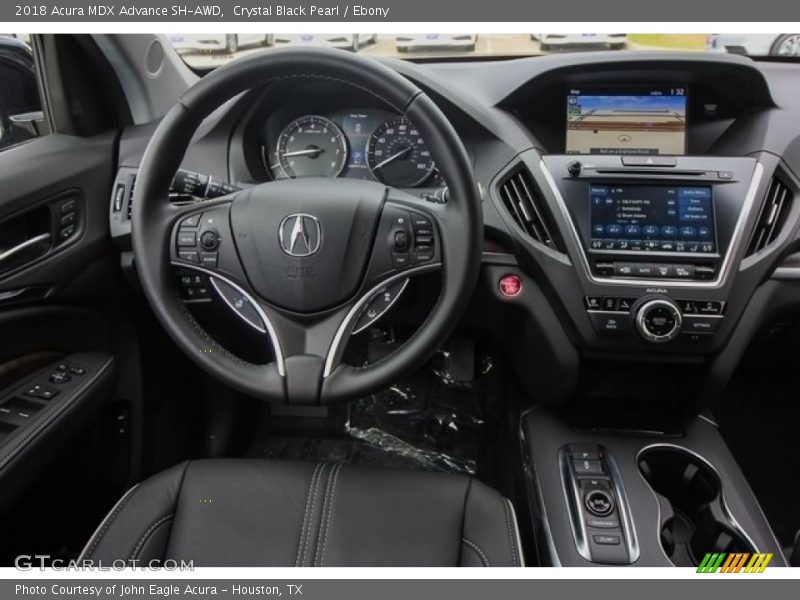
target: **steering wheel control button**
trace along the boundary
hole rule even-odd
[[[601,489],[595,489],[590,491],[585,495],[584,502],[587,510],[593,515],[600,517],[604,517],[610,514],[614,511],[614,502],[610,493]]]
[[[67,373],[62,371],[56,371],[50,375],[48,379],[50,383],[57,384],[63,384],[68,382],[71,380],[71,376]]]
[[[394,234],[394,249],[399,252],[403,252],[407,250],[409,245],[408,234],[406,231],[396,231]]]
[[[676,337],[680,332],[683,319],[678,305],[667,299],[655,299],[647,302],[640,308],[636,317],[636,327],[642,337],[647,341],[654,343],[662,343],[670,341]]]
[[[412,264],[416,265],[419,264],[431,261],[434,257],[434,253],[429,251],[425,251],[421,252],[414,252],[412,256]]]
[[[214,288],[228,306],[242,319],[253,328],[263,333],[265,330],[260,315],[249,298],[234,287],[221,280],[213,277],[211,281]]]
[[[604,472],[601,460],[573,460],[573,467],[576,474],[580,476],[585,475],[603,475]]]
[[[498,284],[498,288],[501,294],[502,295],[507,298],[515,298],[521,294],[523,287],[522,281],[520,277],[514,274],[507,274],[500,278]]]
[[[183,228],[190,228],[197,227],[202,217],[202,213],[197,213],[186,218],[181,222],[180,227]]]
[[[207,251],[211,251],[216,249],[219,245],[220,240],[218,232],[214,230],[205,230],[200,235],[200,246]]]
[[[179,231],[177,238],[177,243],[178,247],[195,247],[197,242],[197,237],[196,232],[192,231]]]
[[[405,279],[390,285],[379,292],[367,305],[360,315],[353,329],[353,334],[359,333],[374,323],[384,315],[394,304],[404,290],[409,280]]]
[[[208,281],[206,275],[183,271],[178,278],[179,287],[184,300],[189,301],[207,301],[210,297],[208,286]]]
[[[392,262],[395,268],[402,269],[408,267],[410,263],[410,258],[408,253],[392,253]]]
[[[200,263],[200,258],[198,252],[194,251],[180,251],[178,254],[180,259],[189,262]]]
[[[211,268],[216,268],[218,264],[218,253],[214,252],[200,252],[200,261],[203,266]]]

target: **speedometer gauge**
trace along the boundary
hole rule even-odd
[[[276,152],[279,166],[285,176],[290,178],[311,177],[337,177],[343,170],[347,161],[347,145],[344,135],[337,125],[325,117],[313,115],[309,115],[298,118],[287,125],[279,135]]]
[[[367,163],[373,175],[382,182],[393,187],[415,187],[427,179],[434,168],[434,163],[429,150],[417,129],[404,117],[396,117],[385,122],[376,128],[370,137],[367,146]]]

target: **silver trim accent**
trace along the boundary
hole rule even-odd
[[[275,329],[271,321],[258,303],[243,289],[236,283],[214,271],[186,262],[170,261],[172,265],[176,267],[193,269],[211,277],[215,277],[229,285],[235,289],[249,300],[253,305],[266,327],[268,335],[272,343],[276,361],[277,369],[280,376],[285,377],[285,366],[283,353],[279,338]]]
[[[640,557],[640,550],[634,522],[631,513],[623,478],[621,473],[612,454],[601,446],[605,461],[609,469],[612,483],[612,491],[616,494],[617,508],[621,518],[621,524],[625,535],[625,539],[631,564],[635,563]]]
[[[221,298],[231,309],[235,313],[246,323],[261,333],[266,333],[266,329],[257,325],[246,318],[240,313],[236,307],[232,305],[220,288],[216,277],[210,277],[211,283]],[[253,304],[251,300],[245,296],[250,303]],[[223,282],[220,278],[219,282]]]
[[[51,233],[43,233],[27,240],[1,253],[0,254],[0,265],[6,260],[12,258],[16,255],[37,244],[51,239]]]
[[[550,525],[539,479],[530,450],[531,445],[527,438],[523,422],[535,409],[527,409],[520,415],[519,426],[519,433],[520,449],[522,454],[525,485],[525,490],[529,493],[528,507],[533,521],[536,517],[532,506],[531,491],[535,493],[540,511],[541,525],[552,565],[556,567],[561,567],[562,563],[557,550]],[[540,548],[537,541],[536,550],[538,556]]]
[[[732,514],[726,501],[724,492],[725,482],[716,468],[712,463],[696,452],[685,447],[670,443],[655,443],[644,447],[637,452],[634,463],[638,466],[642,454],[649,450],[663,448],[686,452],[701,462],[711,470],[716,476],[720,483],[720,502],[724,515],[729,521],[732,526],[752,547],[756,553],[762,552],[749,535],[741,526]],[[658,507],[658,517],[656,525],[657,529],[656,534],[658,540],[660,538],[661,518],[661,509],[657,494],[650,484],[641,472],[641,469],[637,469],[641,478],[653,495]],[[779,549],[781,547],[776,541],[776,545]],[[666,554],[662,548],[662,553]]]
[[[760,161],[756,163],[747,193],[732,235],[731,240],[716,278],[710,281],[686,281],[661,279],[649,280],[650,279],[628,280],[594,276],[592,272],[583,242],[563,197],[551,173],[542,159],[539,160],[539,167],[558,205],[562,216],[566,221],[578,250],[586,275],[591,282],[599,284],[633,287],[646,286],[653,286],[679,288],[721,288],[727,279],[731,266],[732,257],[736,255],[741,246],[744,234],[744,228],[750,215],[763,174],[764,168]]]
[[[636,314],[635,323],[637,330],[644,339],[653,343],[666,343],[678,336],[681,330],[683,320],[680,309],[674,302],[663,299],[654,299],[647,302],[640,307]],[[672,310],[675,315],[675,325],[667,334],[659,335],[655,334],[648,330],[645,322],[646,314],[650,309],[657,306],[663,306]]]
[[[787,280],[791,281],[800,279],[800,267],[777,267],[771,276],[771,279],[778,280]]]
[[[525,567],[526,565],[522,545],[518,521],[515,509],[512,502],[507,498],[503,498],[509,509],[514,530],[516,544],[515,545],[520,564],[519,567]]]
[[[409,278],[406,278],[397,294],[385,308],[382,312],[381,312],[373,319],[363,326],[352,331],[351,336],[359,333],[377,321],[385,315],[397,301],[405,290],[410,280]],[[380,291],[374,295],[376,297],[382,292]],[[359,317],[363,314],[362,312]]]
[[[441,262],[428,264],[420,265],[401,272],[383,281],[371,289],[356,302],[344,318],[335,335],[332,342],[326,358],[323,373],[323,378],[329,377],[333,370],[333,364],[338,354],[343,341],[351,334],[351,327],[357,316],[366,303],[372,300],[374,296],[386,286],[404,277],[409,277],[421,273],[436,270],[441,267]]]

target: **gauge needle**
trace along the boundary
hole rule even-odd
[[[409,146],[389,157],[385,159],[373,167],[374,170],[379,169],[396,160],[403,157],[411,151],[412,147]]]
[[[298,150],[284,153],[280,156],[284,158],[288,157],[305,156],[317,155],[323,152],[322,148],[317,147],[313,147],[302,150]]]

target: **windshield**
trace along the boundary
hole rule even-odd
[[[623,33],[577,34],[536,33],[526,34],[368,34],[272,34],[268,33],[226,34],[179,34],[168,34],[169,40],[190,66],[197,69],[215,68],[237,56],[245,55],[264,47],[310,45],[332,47],[374,56],[416,59],[487,58],[508,58],[556,53],[607,50],[625,51],[660,50],[733,53],[761,57],[767,56],[800,58],[800,34],[627,34]]]

